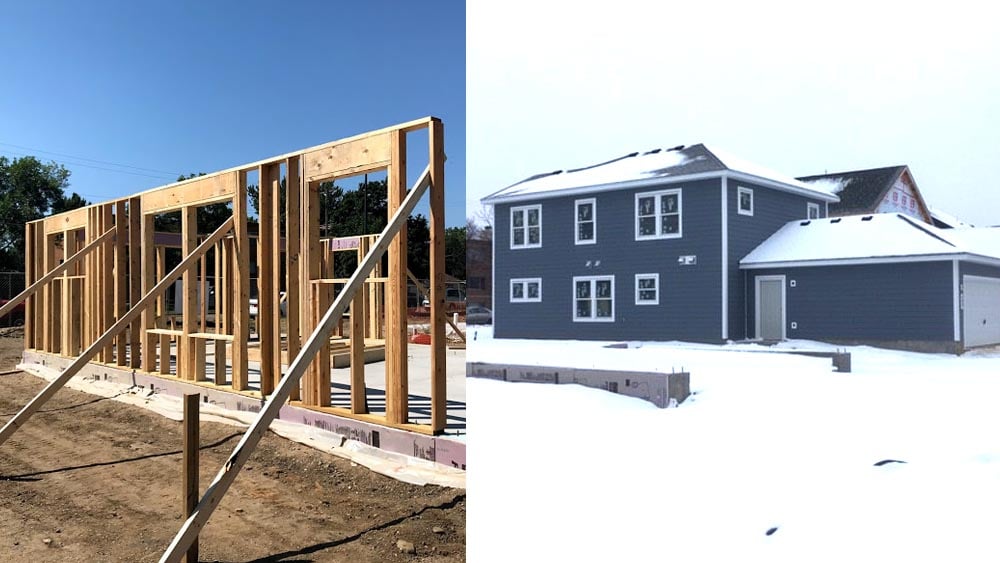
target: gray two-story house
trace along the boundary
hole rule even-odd
[[[747,273],[740,270],[740,260],[789,221],[826,218],[829,204],[838,201],[837,195],[700,145],[632,154],[590,167],[537,175],[499,191],[482,200],[494,208],[494,332],[498,338],[524,338],[674,340],[715,342],[753,337],[747,305],[753,298],[747,286]]]

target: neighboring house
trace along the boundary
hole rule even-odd
[[[960,228],[974,227],[974,225],[969,224],[948,213],[936,208],[931,207],[930,210],[934,226],[945,229]]]
[[[747,277],[748,303],[747,332],[763,339],[799,338],[844,343],[867,343],[890,347],[959,353],[966,348],[1000,343],[1000,228],[939,229],[906,215],[893,213],[790,222],[739,262]]]
[[[739,260],[790,221],[823,218],[838,198],[827,191],[700,145],[630,154],[595,166],[535,176],[483,198],[494,210],[494,331],[499,338],[545,338],[679,340],[715,342],[754,336],[747,329],[749,288]]]
[[[467,301],[469,305],[477,304],[489,308],[493,307],[492,292],[492,244],[491,240],[473,239],[467,239],[466,271],[467,275]]]
[[[801,177],[798,180],[838,195],[841,201],[830,204],[829,213],[830,217],[881,213],[902,213],[919,219],[929,224],[934,224],[931,213],[918,188],[908,167],[903,165],[880,168]]]

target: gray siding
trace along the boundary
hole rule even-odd
[[[682,192],[682,239],[635,241],[635,194],[661,188],[646,188],[496,205],[494,218],[495,272],[494,331],[498,338],[547,338],[615,340],[626,339],[716,341],[721,339],[721,191],[719,178],[666,185],[664,189],[680,188]],[[573,322],[573,276],[615,275],[615,319],[614,323],[594,322]],[[510,206],[542,204],[542,247],[535,249],[510,249]],[[596,197],[597,244],[577,246],[574,242],[574,200]],[[510,278],[542,277],[542,301],[538,303],[510,303]],[[635,305],[635,273],[658,273],[660,284],[659,305]],[[677,260],[680,255],[697,255],[697,265],[679,266]]]
[[[786,275],[787,337],[801,339],[858,341],[953,341],[953,306],[952,261],[790,268],[747,271],[748,330],[753,334],[755,309],[754,278],[763,275]],[[796,288],[789,287],[791,280],[796,280]],[[791,322],[797,322],[797,329],[791,329]]]
[[[807,203],[819,204],[820,217],[826,217],[826,205],[822,201],[745,182],[730,179],[728,183],[728,269],[729,291],[728,300],[729,338],[735,340],[746,338],[753,332],[753,326],[745,331],[745,320],[748,316],[745,298],[744,277],[739,268],[739,261],[789,221],[807,218]],[[738,186],[754,189],[754,216],[738,215]],[[751,300],[750,308],[754,307]]]

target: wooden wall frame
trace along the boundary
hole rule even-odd
[[[125,366],[162,378],[173,378],[261,398],[271,396],[286,373],[281,351],[285,347],[289,364],[302,353],[306,337],[315,332],[333,304],[330,279],[324,277],[321,265],[324,245],[319,236],[319,183],[386,169],[390,220],[407,197],[406,162],[408,132],[428,130],[427,192],[430,205],[431,397],[431,424],[411,423],[408,401],[405,220],[386,242],[376,236],[362,237],[358,258],[388,246],[389,271],[372,270],[350,297],[351,321],[351,406],[331,407],[329,338],[319,343],[301,383],[289,391],[290,400],[307,408],[425,434],[440,434],[445,428],[444,177],[443,123],[437,118],[429,117],[247,164],[38,220],[26,225],[27,290],[12,302],[26,301],[26,349],[110,365]],[[260,199],[256,250],[259,285],[257,329],[261,345],[260,389],[253,389],[249,358],[251,268],[247,172],[258,173]],[[384,415],[367,412],[364,394],[364,335],[385,338],[387,408]],[[179,211],[182,217],[181,258],[186,265],[183,272],[167,272],[165,247],[155,244],[154,215]],[[212,244],[202,249],[209,234],[196,223],[198,206],[232,202],[232,232],[212,234]],[[162,282],[175,274],[183,277],[182,314],[167,321]],[[286,288],[287,318],[279,314],[279,289]],[[56,245],[62,245],[67,262],[56,264]],[[287,186],[284,203],[278,193],[282,178]],[[14,430],[5,426],[0,443]],[[94,344],[93,358],[82,359]],[[213,304],[207,304],[210,286]]]

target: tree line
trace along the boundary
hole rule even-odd
[[[63,165],[52,162],[46,164],[31,156],[11,159],[0,157],[0,271],[23,271],[25,263],[25,223],[88,205],[87,201],[77,193],[66,194],[71,173]],[[380,233],[388,222],[387,185],[385,180],[360,182],[354,191],[333,183],[325,183],[320,186],[320,236],[338,237]],[[429,278],[429,221],[422,213],[409,216],[407,223],[407,251],[410,270],[419,278]],[[445,271],[457,279],[465,279],[466,227],[453,227],[445,230]],[[214,204],[198,208],[199,230],[206,233],[213,231],[232,215],[231,204]],[[180,212],[157,215],[155,219],[156,230],[166,232],[181,232]],[[342,270],[336,275],[345,275],[357,265],[352,253],[338,253],[336,268]],[[259,191],[257,186],[248,186],[248,193],[252,210],[258,215]],[[180,176],[178,182],[205,174],[200,173]],[[284,201],[285,185],[282,179],[279,196]]]

